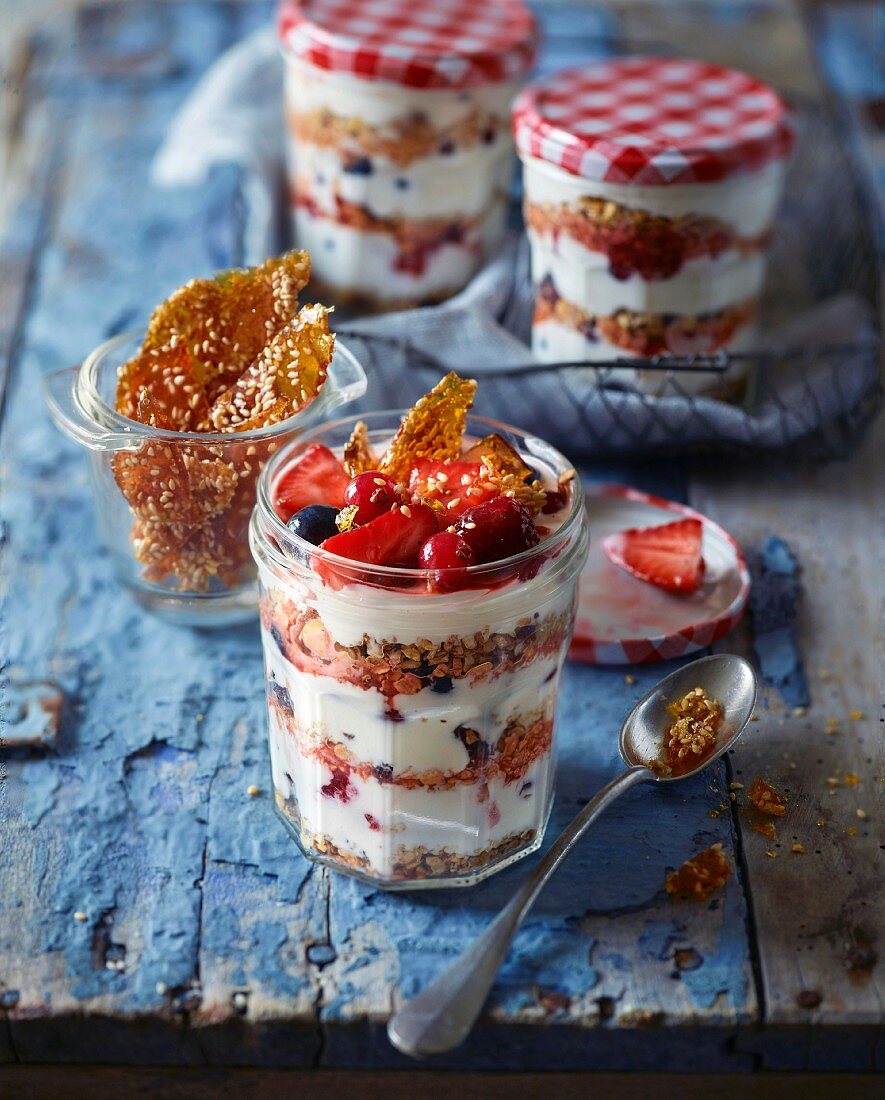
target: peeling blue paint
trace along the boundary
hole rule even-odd
[[[802,591],[799,579],[799,564],[789,547],[779,537],[771,536],[757,552],[749,555],[749,563],[753,579],[749,605],[753,621],[754,646],[763,680],[779,690],[788,706],[808,706],[810,701],[807,679],[802,661],[797,626]]]

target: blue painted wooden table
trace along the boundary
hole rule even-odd
[[[191,276],[242,262],[242,182],[234,169],[216,172],[204,188],[169,192],[146,185],[148,167],[168,123],[196,80],[220,52],[269,18],[269,6],[196,0],[171,6],[142,3],[85,8],[34,36],[21,56],[13,106],[17,192],[2,252],[3,414],[0,538],[5,709],[0,816],[0,1062],[366,1068],[408,1066],[383,1037],[391,1006],[415,992],[485,926],[526,871],[520,864],[472,890],[392,896],[308,864],[271,812],[259,632],[254,626],[215,634],[174,628],[145,615],[119,588],[98,540],[84,457],[49,425],[38,390],[40,375],[69,365]],[[634,791],[603,819],[558,874],[519,935],[476,1032],[459,1051],[429,1063],[451,1070],[632,1070],[873,1069],[878,1057],[885,988],[876,965],[882,926],[882,738],[875,687],[878,631],[869,598],[882,576],[867,530],[883,453],[880,428],[847,467],[813,468],[782,464],[754,472],[710,461],[591,468],[588,473],[689,499],[726,524],[754,555],[758,584],[753,623],[728,644],[757,653],[768,685],[757,723],[736,756],[683,789]],[[617,770],[616,734],[625,711],[669,666],[609,669],[569,666],[561,694],[559,782],[550,836]],[[620,42],[713,55],[718,41],[698,15],[654,5],[588,12],[577,50]],[[782,6],[760,4],[727,59],[817,95],[802,28]],[[666,872],[711,843],[721,843],[736,874],[705,904],[676,903],[663,892]],[[740,784],[760,772],[791,793],[777,844],[748,829]],[[850,569],[831,532],[853,542]],[[747,16],[727,4],[727,20]],[[23,728],[33,743],[15,746]]]

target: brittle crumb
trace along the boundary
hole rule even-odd
[[[731,873],[731,868],[723,853],[721,844],[718,843],[688,859],[678,870],[667,875],[666,888],[668,894],[696,900],[704,900],[717,890],[722,887]]]
[[[788,800],[785,795],[779,792],[758,775],[748,791],[748,798],[760,812],[775,816],[780,816],[784,814]]]

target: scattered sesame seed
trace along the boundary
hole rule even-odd
[[[85,912],[79,910],[74,912],[73,917],[76,921],[81,922],[86,922],[88,918]]]
[[[158,981],[155,986],[156,993],[161,996],[165,995],[168,991],[168,987],[166,983],[162,981]]]
[[[802,844],[797,842],[792,845],[791,850],[793,853],[800,854],[805,854],[805,850]]]
[[[863,710],[855,709],[849,712],[849,717],[853,720],[861,720],[864,716]]]
[[[259,787],[253,784],[248,787],[246,792],[248,796],[253,797],[253,798],[259,796],[261,792]]]
[[[634,675],[628,673],[625,676],[625,681],[628,685],[632,685],[636,683],[636,679]]]
[[[868,816],[867,812],[861,808],[857,808],[856,812],[856,816],[861,820],[867,820]]]

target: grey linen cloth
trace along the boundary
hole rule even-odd
[[[548,366],[535,362],[527,343],[532,305],[526,242],[514,231],[501,250],[459,295],[440,305],[368,317],[336,317],[336,329],[366,366],[370,385],[358,411],[405,407],[433,385],[441,373],[453,369],[480,380],[476,412],[521,426],[577,456],[612,453],[639,455],[665,450],[784,447],[835,428],[850,436],[873,403],[879,382],[873,309],[860,293],[842,293],[794,312],[790,320],[763,332],[764,353],[754,357],[756,395],[747,407],[681,393],[678,370],[670,374],[662,398],[596,385],[600,375],[596,368]],[[235,163],[240,169],[246,206],[245,245],[247,263],[258,262],[281,249],[279,202],[285,193],[282,104],[282,62],[273,27],[255,33],[224,54],[203,77],[174,120],[152,166],[152,181],[159,186],[196,185],[216,166]],[[793,283],[801,276],[801,260],[788,254],[773,265]]]

